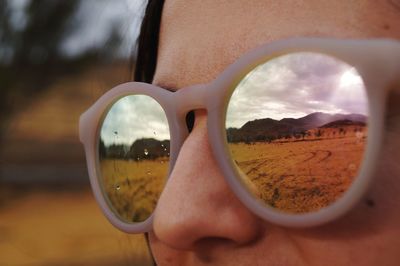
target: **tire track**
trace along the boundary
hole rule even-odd
[[[319,163],[323,161],[324,161],[330,157],[331,157],[332,153],[330,150],[318,150],[314,151],[308,152],[311,153],[311,156],[300,162],[298,163],[302,163],[307,162],[317,157],[322,157],[316,162]]]
[[[312,155],[308,158],[300,162],[301,163],[307,162],[308,161],[312,159],[316,156],[317,152],[310,152]]]
[[[263,160],[255,166],[248,170],[245,174],[247,175],[257,170],[269,160],[270,159],[265,159]],[[260,160],[258,160],[251,160],[251,162],[256,162]],[[246,163],[248,162],[250,161],[246,161]]]
[[[332,156],[332,152],[328,150],[324,150],[321,152],[326,152],[326,153],[325,157],[324,157],[317,162],[319,163],[326,160],[327,159]]]

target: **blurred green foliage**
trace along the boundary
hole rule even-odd
[[[12,7],[10,0],[0,0],[0,128],[6,126],[7,119],[13,113],[31,101],[58,79],[66,75],[72,75],[79,72],[84,68],[109,58],[109,54],[113,52],[120,43],[121,38],[116,28],[112,31],[104,44],[85,51],[74,57],[68,56],[61,48],[64,41],[72,34],[79,30],[81,21],[74,16],[79,8],[80,0],[57,1],[51,0],[29,0],[22,10],[23,17],[16,17],[15,11]]]

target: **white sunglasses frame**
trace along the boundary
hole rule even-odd
[[[172,92],[151,84],[135,82],[130,82],[119,85],[107,92],[91,107],[81,115],[79,125],[80,141],[84,144],[90,181],[95,197],[103,212],[110,222],[119,229],[128,233],[141,233],[151,231],[154,211],[146,221],[138,223],[128,223],[121,220],[110,208],[106,198],[103,194],[99,181],[100,172],[98,151],[100,128],[105,115],[114,103],[124,96],[138,94],[150,96],[158,102],[165,112],[169,124],[170,136],[170,161],[168,173],[168,178],[175,164],[180,148],[189,133],[185,121],[186,114],[191,110],[200,109],[206,109],[208,114],[207,124],[210,144],[214,155],[228,184],[241,202],[255,214],[269,222],[288,227],[309,227],[323,224],[333,220],[343,215],[359,202],[370,186],[378,158],[384,129],[385,105],[389,92],[393,89],[400,90],[400,41],[385,39],[361,40],[345,40],[318,38],[294,38],[272,42],[257,48],[247,53],[225,69],[215,80],[207,84],[191,86]],[[330,205],[312,213],[296,214],[284,213],[264,204],[253,196],[240,181],[240,175],[231,157],[227,144],[225,126],[226,111],[229,100],[236,86],[244,76],[258,65],[276,57],[294,52],[313,52],[332,56],[354,67],[363,79],[369,103],[368,134],[366,149],[358,175],[343,196]]]

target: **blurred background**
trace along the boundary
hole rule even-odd
[[[117,84],[131,80],[135,56],[135,44],[147,0],[71,0],[65,1],[43,0],[0,0],[0,265],[149,265],[151,261],[143,236],[129,235],[120,232],[110,225],[95,202],[90,188],[83,149],[78,139],[78,120],[80,115],[104,93]]]

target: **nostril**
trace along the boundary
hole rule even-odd
[[[239,244],[232,240],[227,238],[208,237],[201,239],[197,240],[194,244],[193,249],[195,252],[195,256],[202,262],[206,264],[206,263],[210,263],[218,256],[217,251],[223,249],[230,248],[234,248],[239,245]]]
[[[192,131],[194,125],[195,119],[195,114],[193,109],[192,111],[188,112],[186,116],[186,123],[189,133]]]

